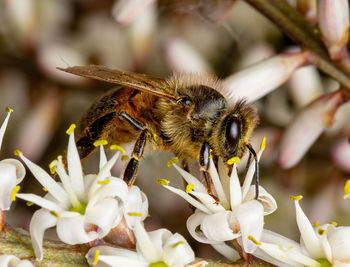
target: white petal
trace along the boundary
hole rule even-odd
[[[350,257],[350,227],[338,227],[334,230],[329,232],[328,236],[328,240],[332,250],[333,258],[340,261],[345,259],[349,259]]]
[[[168,229],[162,228],[154,231],[148,232],[148,235],[151,241],[151,242],[158,252],[160,256],[162,254],[163,248],[168,239],[172,236],[172,234]]]
[[[237,172],[236,164],[234,164],[232,172],[230,179],[230,194],[231,210],[234,211],[235,211],[242,202],[242,193],[239,178]]]
[[[32,202],[41,207],[50,211],[54,211],[58,213],[62,212],[62,208],[54,202],[41,197],[34,194],[26,193],[19,193],[15,195],[17,197],[27,201]]]
[[[264,210],[264,216],[265,216],[274,212],[277,208],[277,204],[275,200],[272,195],[271,195],[261,186],[259,186],[259,195],[258,199],[263,206]],[[249,189],[246,196],[244,201],[246,201],[255,199],[255,185],[252,185]]]
[[[244,180],[242,187],[242,197],[244,200],[249,189],[255,173],[255,162],[253,159],[252,162],[250,164]],[[257,154],[258,163],[260,161],[260,157],[261,157],[263,151],[260,150]]]
[[[200,228],[205,236],[210,240],[219,241],[227,241],[232,240],[240,236],[240,234],[235,234],[231,228],[228,222],[228,217],[231,213],[231,211],[225,211],[213,214],[204,216],[201,223]]]
[[[119,207],[118,200],[110,198],[101,200],[93,205],[88,205],[86,209],[85,216],[85,223],[96,225],[101,229],[98,230],[99,238],[102,238],[108,234],[112,227],[118,225],[122,218],[122,207]]]
[[[1,162],[0,165],[0,210],[9,210],[11,203],[12,203],[11,198],[11,194],[13,189],[16,185],[16,169],[14,165],[10,164],[6,164]]]
[[[153,244],[148,234],[144,228],[139,221],[136,221],[134,229],[134,233],[137,241],[137,251],[141,252],[144,258],[149,262],[155,262],[160,261],[161,257],[159,253]]]
[[[62,242],[72,245],[86,243],[94,240],[98,238],[98,233],[94,231],[86,232],[85,229],[86,225],[85,224],[85,217],[77,213],[76,212],[76,216],[60,218],[57,223],[57,228],[56,228],[58,236]]]
[[[243,246],[244,250],[248,253],[252,253],[256,249],[256,245],[248,239],[248,236],[251,235],[259,241],[262,234],[263,226],[264,210],[262,204],[255,200],[251,200],[239,206],[235,215],[240,226],[242,236]]]
[[[210,159],[210,165],[209,172],[211,176],[214,187],[221,204],[225,209],[229,209],[230,207],[230,205],[226,196],[218,173],[214,164],[213,159]]]
[[[18,267],[36,267],[28,260],[22,260],[15,266]]]
[[[129,190],[128,197],[127,201],[124,204],[125,213],[124,211],[124,217],[129,228],[133,229],[135,224],[136,220],[141,221],[143,221],[148,215],[148,200],[145,194],[136,186],[132,186]],[[141,216],[131,216],[127,215],[130,213],[140,213],[143,215]]]
[[[113,177],[109,177],[110,180],[108,184],[100,186],[96,192],[95,190],[93,195],[89,196],[89,203],[92,202],[104,199],[105,198],[119,198],[124,204],[127,200],[129,190],[126,184],[122,179]]]
[[[99,169],[100,171],[107,162],[107,159],[105,151],[103,145],[100,145],[100,158],[99,165]],[[110,173],[106,176],[111,176],[111,173]]]
[[[195,257],[194,253],[192,249],[182,235],[176,233],[173,235],[171,235],[171,237],[167,239],[166,243],[164,244],[164,248],[162,258],[165,263],[169,266],[174,267],[181,267],[194,261]]]
[[[56,225],[57,223],[57,218],[53,215],[47,210],[43,209],[39,209],[34,213],[30,222],[30,228],[29,226],[32,243],[32,244],[36,257],[39,261],[43,259],[43,249],[42,245],[44,233],[47,229],[52,227]]]
[[[5,159],[1,161],[0,160],[0,165],[1,163],[8,164],[12,164],[16,169],[16,184],[17,184],[21,183],[25,176],[26,172],[25,168],[22,163],[18,160],[14,159]]]
[[[188,184],[193,184],[194,186],[194,190],[198,192],[203,192],[203,193],[207,192],[207,191],[204,185],[196,178],[188,172],[187,172],[175,164],[173,165],[180,174],[185,180]]]
[[[196,212],[190,216],[187,220],[186,225],[189,232],[193,238],[199,242],[209,244],[219,244],[222,242],[211,240],[210,240],[200,232],[197,232],[198,225],[199,227],[203,221],[203,219],[208,215],[204,213],[197,210],[196,211]]]
[[[40,167],[32,162],[23,155],[20,156],[21,160],[22,159],[33,174],[34,176],[43,187],[47,188],[50,193],[58,202],[62,202],[62,203],[66,202],[68,198],[67,194],[61,186],[46,172]]]
[[[219,244],[212,244],[211,246],[222,255],[232,262],[234,262],[241,258],[240,257],[239,253],[233,248],[227,245],[223,242]]]
[[[3,138],[5,132],[10,116],[12,112],[8,112],[6,117],[0,129],[0,149],[1,149]]]
[[[30,261],[26,260],[21,260],[15,256],[13,255],[0,255],[0,266],[3,267],[35,267]],[[12,263],[13,262],[15,263]]]
[[[301,235],[301,237],[307,250],[313,258],[320,258],[325,257],[324,253],[322,251],[321,245],[310,222],[301,208],[299,204],[299,201],[295,201],[296,217],[297,224]]]
[[[85,194],[83,178],[83,173],[80,158],[77,149],[74,137],[74,132],[70,134],[69,138],[67,155],[67,159],[68,171],[71,182],[72,187],[76,194],[79,200],[84,200],[84,194]]]
[[[185,192],[179,189],[175,188],[171,186],[164,185],[163,187],[164,187],[169,190],[185,199],[185,200],[193,206],[202,211],[206,213],[210,214],[211,212],[207,207],[195,199]]]
[[[212,213],[223,211],[225,210],[225,208],[219,204],[215,203],[215,200],[211,196],[206,193],[191,191],[191,193],[190,194],[194,196],[200,200]]]

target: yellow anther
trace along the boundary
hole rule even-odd
[[[46,192],[49,190],[45,187],[41,188]]]
[[[253,236],[249,235],[248,238],[250,240],[255,244],[257,245],[261,245],[262,243],[256,240]]]
[[[108,141],[103,139],[99,140],[97,140],[92,144],[96,147],[97,147],[101,145],[107,145],[108,143]]]
[[[15,264],[15,260],[11,260],[11,262],[10,260],[11,264],[15,265],[13,264]]]
[[[142,217],[144,215],[142,213],[134,212],[128,212],[127,215],[132,216],[138,217]]]
[[[63,158],[62,154],[61,156],[60,154],[57,158],[58,160],[62,160]]]
[[[168,180],[164,179],[158,179],[157,182],[158,184],[163,185],[169,185],[170,182]]]
[[[12,113],[14,110],[12,108],[8,107],[6,107],[5,111],[6,109],[6,113]]]
[[[100,250],[96,250],[94,256],[94,258],[92,262],[92,265],[96,265],[98,262],[98,258],[100,254]]]
[[[194,185],[192,184],[188,184],[186,187],[186,193],[188,193],[188,194],[194,189]]]
[[[129,159],[129,156],[125,155],[124,154],[121,158],[121,159],[123,162]]]
[[[319,228],[317,232],[318,232],[319,236],[320,234],[321,236],[326,234],[327,232],[328,231],[321,228]]]
[[[266,137],[263,137],[262,144],[261,142],[260,149],[262,151],[264,151],[266,147]]]
[[[20,185],[19,187],[18,185],[14,187],[11,193],[11,197],[10,195],[11,201],[15,201],[16,199],[16,195],[19,191],[20,189]]]
[[[240,162],[240,158],[238,157],[233,157],[231,158],[226,162],[228,165],[237,164]]]
[[[317,221],[314,222],[314,227],[317,227],[321,224]]]
[[[50,173],[53,174],[55,173],[56,169],[57,160],[53,160],[49,165]]]
[[[23,154],[20,150],[16,149],[14,152],[14,155],[19,156],[21,156]]]
[[[69,135],[71,135],[74,131],[76,127],[76,125],[75,124],[71,124],[67,131],[65,132]]]
[[[31,206],[35,204],[32,202],[26,202],[27,207],[28,206]]]
[[[121,146],[115,145],[111,145],[110,148],[112,150],[117,150],[121,152],[123,155],[125,152],[125,151]]]
[[[350,179],[348,179],[345,184],[344,189],[344,194],[345,192],[344,196],[344,199],[348,198],[350,193]]]
[[[167,162],[167,166],[170,167],[174,165],[172,164],[176,164],[178,161],[178,159],[179,158],[175,157],[171,159]]]
[[[288,197],[292,200],[298,201],[302,199],[304,197],[301,195],[297,195],[299,196],[290,196]]]
[[[59,218],[59,216],[57,212],[55,211],[50,211],[50,214],[56,217],[57,218]]]
[[[327,224],[329,224],[334,225],[332,226],[336,227],[338,226],[337,222],[332,221]]]
[[[106,185],[110,183],[110,178],[107,178],[107,179],[100,181],[96,182],[99,184],[103,184]]]
[[[186,244],[185,243],[184,241],[180,241],[178,242],[173,245],[172,244],[172,248],[176,248],[178,246],[182,244]]]
[[[3,229],[3,225],[0,224],[0,231],[4,230]]]

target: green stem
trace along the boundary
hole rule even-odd
[[[290,7],[288,3],[284,0],[245,0],[278,26],[287,36],[293,40],[303,48],[309,52],[309,56],[310,62],[318,67],[322,71],[341,83],[346,90],[350,90],[350,70],[338,65],[330,59],[326,50],[319,40],[319,31],[315,28],[298,13],[297,11]]]

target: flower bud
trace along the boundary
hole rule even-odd
[[[224,82],[226,86],[226,90],[223,93],[230,104],[236,103],[237,99],[245,98],[248,103],[252,102],[262,97],[281,85],[286,81],[297,68],[303,65],[308,61],[303,51],[298,53],[289,53],[281,54],[255,64],[226,78]]]
[[[167,42],[165,46],[165,58],[168,64],[173,71],[184,73],[199,73],[212,72],[208,64],[194,48],[184,41],[176,38],[173,38]]]
[[[350,146],[348,138],[343,138],[337,142],[333,148],[331,153],[334,164],[341,169],[346,172],[350,172]]]
[[[290,168],[296,165],[311,146],[322,133],[326,129],[332,125],[336,111],[348,98],[347,90],[341,89],[334,92],[321,96],[303,109],[298,113],[291,124],[287,129],[283,137],[282,138],[278,161],[282,168]]]
[[[342,50],[345,49],[346,44],[349,38],[349,7],[348,0],[318,0],[318,12],[319,26],[322,33],[323,38],[332,59],[338,59],[341,55]]]

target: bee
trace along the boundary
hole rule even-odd
[[[248,149],[255,160],[256,172],[256,197],[258,197],[258,166],[255,152],[249,142],[250,136],[258,121],[257,111],[243,101],[238,101],[233,105],[229,105],[225,97],[225,89],[221,82],[214,76],[193,74],[187,75],[174,75],[168,79],[157,78],[143,74],[131,73],[110,69],[104,66],[91,65],[70,67],[62,70],[69,73],[121,85],[121,87],[110,91],[93,103],[81,121],[81,132],[76,141],[81,159],[88,157],[95,150],[94,141],[101,139],[105,139],[112,143],[121,144],[128,143],[136,140],[132,154],[122,177],[128,186],[132,186],[136,178],[147,141],[151,142],[156,149],[172,151],[177,157],[185,162],[189,159],[199,159],[199,165],[208,193],[213,196],[212,180],[208,171],[210,166],[210,157],[220,157],[229,167],[228,160],[234,157],[242,157]]]

